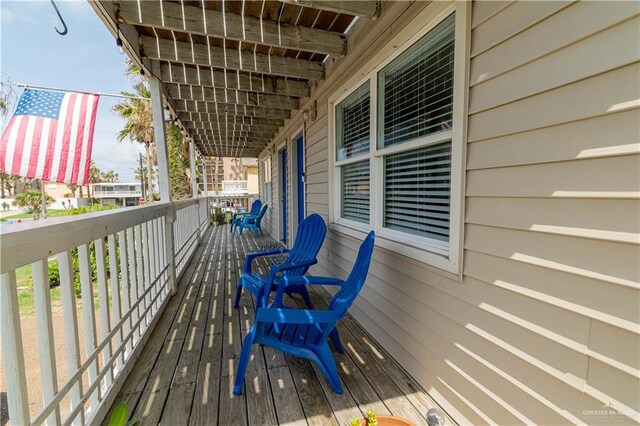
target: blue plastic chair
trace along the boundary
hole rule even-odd
[[[284,276],[279,282],[275,299],[272,305],[267,305],[269,292],[261,291],[260,298],[262,306],[257,309],[253,325],[244,341],[238,365],[236,379],[233,393],[237,395],[241,394],[252,345],[259,344],[272,347],[283,352],[308,359],[316,363],[327,379],[332,389],[339,394],[343,392],[334,358],[328,344],[328,340],[335,331],[336,324],[342,319],[360,291],[366,279],[374,246],[375,232],[371,231],[360,247],[352,272],[345,281],[334,278],[307,276]],[[282,300],[289,287],[301,285],[333,285],[341,287],[330,301],[328,310],[302,310],[282,307]]]
[[[312,214],[306,218],[299,224],[294,245],[290,250],[285,248],[268,251],[247,254],[236,292],[234,307],[238,307],[243,287],[257,296],[262,288],[266,286],[269,290],[268,294],[277,289],[278,280],[282,276],[301,276],[306,274],[310,266],[317,263],[316,257],[323,243],[327,230],[324,220],[318,214]],[[269,256],[287,253],[288,255],[282,264],[272,266],[268,275],[255,274],[252,270],[252,261],[258,257]],[[308,292],[304,285],[288,287],[288,294],[297,293],[301,295],[309,307],[312,307]]]
[[[265,214],[268,208],[268,202],[262,205],[258,215],[245,215],[237,222],[232,234],[235,237],[235,230],[238,229],[241,236],[244,229],[248,229],[253,231],[256,236],[263,234],[261,227],[261,221]]]
[[[235,234],[235,228],[238,224],[244,217],[253,216],[258,216],[261,210],[262,206],[262,201],[257,198],[252,204],[249,212],[241,213],[237,213],[233,215],[231,223],[231,231],[234,236]]]

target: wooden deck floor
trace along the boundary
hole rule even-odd
[[[231,238],[227,225],[210,228],[181,280],[177,293],[169,302],[113,406],[122,401],[126,401],[133,418],[142,424],[195,425],[270,425],[274,424],[319,425],[349,425],[351,418],[360,417],[366,410],[403,416],[418,424],[425,424],[426,411],[433,406],[432,401],[414,380],[349,316],[338,325],[346,354],[335,354],[345,393],[341,395],[334,394],[315,365],[305,360],[284,355],[269,348],[254,346],[242,396],[231,395],[242,339],[250,327],[254,312],[251,297],[245,292],[241,308],[233,309],[232,305],[238,274],[244,261],[244,253],[275,245],[275,241],[267,237],[254,238],[251,234]],[[330,294],[322,291],[311,293],[316,307],[325,307]],[[288,303],[300,302],[291,298]]]

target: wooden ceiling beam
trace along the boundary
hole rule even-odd
[[[172,99],[177,100],[210,101],[230,104],[254,106],[258,107],[291,110],[299,109],[299,99],[278,95],[258,94],[258,93],[228,89],[209,88],[194,86],[169,83],[167,85],[168,92]]]
[[[139,1],[125,1],[116,2],[116,8],[123,23],[196,34],[289,49],[305,51],[340,57],[346,54],[347,42],[346,37],[340,33],[306,27],[284,24],[266,20],[208,9],[204,10],[200,7],[168,2],[161,2]]]
[[[227,143],[232,142],[234,143],[239,142],[247,144],[268,144],[273,140],[269,138],[248,137],[223,135],[222,137],[218,136],[208,135],[201,135],[196,134],[192,135],[194,141],[198,141],[214,143],[227,142]]]
[[[201,101],[181,100],[174,100],[176,111],[211,114],[218,115],[235,115],[249,117],[255,117],[273,119],[281,119],[279,120],[289,119],[291,115],[290,111],[282,109],[267,108],[252,106],[210,102]],[[199,121],[207,121],[207,119],[202,119]]]
[[[372,19],[376,19],[379,15],[380,7],[380,1],[370,0],[349,0],[337,1],[333,0],[329,1],[325,0],[280,0],[284,3],[288,3],[311,8],[364,17]]]
[[[210,67],[190,66],[183,64],[174,64],[170,62],[161,64],[161,79],[166,83],[175,83],[216,88],[225,88],[298,97],[305,97],[310,95],[309,85],[305,82],[261,75],[249,75],[235,71],[221,71]]]
[[[216,126],[216,123],[231,123],[243,125],[272,126],[282,127],[284,124],[284,119],[272,119],[256,117],[250,117],[234,115],[214,114],[210,114],[200,115],[203,113],[183,112],[179,112],[178,115],[183,122],[198,122],[204,125],[211,125]]]
[[[272,139],[275,135],[274,133],[260,132],[252,130],[251,131],[235,130],[227,128],[215,129],[203,129],[189,128],[190,135],[196,135],[220,137],[245,137],[250,138],[254,137],[260,139]]]
[[[271,126],[225,122],[207,122],[183,120],[183,124],[190,129],[198,129],[218,131],[218,129],[226,128],[227,129],[237,131],[245,131],[249,132],[254,131],[261,133],[276,134],[279,130],[281,126]]]
[[[143,36],[140,37],[143,54],[146,58],[196,65],[259,73],[263,74],[314,80],[321,80],[324,76],[324,67],[323,63],[265,54],[235,49],[226,49],[199,43],[177,41],[168,39]]]

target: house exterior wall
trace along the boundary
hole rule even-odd
[[[595,411],[609,405],[638,422],[640,409],[640,282],[639,260],[640,131],[638,125],[640,83],[638,2],[483,2],[472,4],[469,26],[468,103],[463,221],[463,268],[457,276],[377,246],[366,284],[350,312],[425,388],[436,402],[460,424],[520,424],[613,423],[614,416]],[[359,23],[349,35],[350,54],[328,65],[327,79],[312,90],[312,101],[317,101],[317,118],[305,124],[306,212],[321,214],[329,224],[333,196],[330,192],[329,98],[413,19],[428,8],[443,7],[441,3],[397,2],[386,5],[378,21]],[[313,273],[346,277],[355,258],[359,241],[331,226]],[[260,157],[271,155],[273,204],[265,222],[271,235],[278,236],[278,146],[287,143],[303,122],[298,112]]]

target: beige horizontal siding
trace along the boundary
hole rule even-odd
[[[638,121],[638,111],[635,109],[556,125],[521,133],[490,139],[468,144],[467,155],[467,169],[471,170],[529,164],[553,162],[640,153],[640,128],[636,125]],[[616,137],[611,137],[613,130]]]
[[[504,2],[482,1],[473,4],[472,20],[463,272],[460,280],[418,261],[376,246],[366,284],[351,312],[456,421],[463,424],[546,424],[591,423],[602,421],[584,415],[584,410],[596,410],[608,403],[632,416],[640,412],[640,219],[640,151],[639,106],[640,6],[633,2]],[[418,13],[429,3],[390,3],[377,22],[359,23],[346,58],[328,61],[328,79],[313,90],[319,116],[306,124],[306,213],[319,213],[327,221],[333,195],[329,193],[328,99]],[[361,241],[333,230],[329,232],[312,273],[347,277]],[[301,122],[299,113],[285,127],[278,138],[288,137]]]

